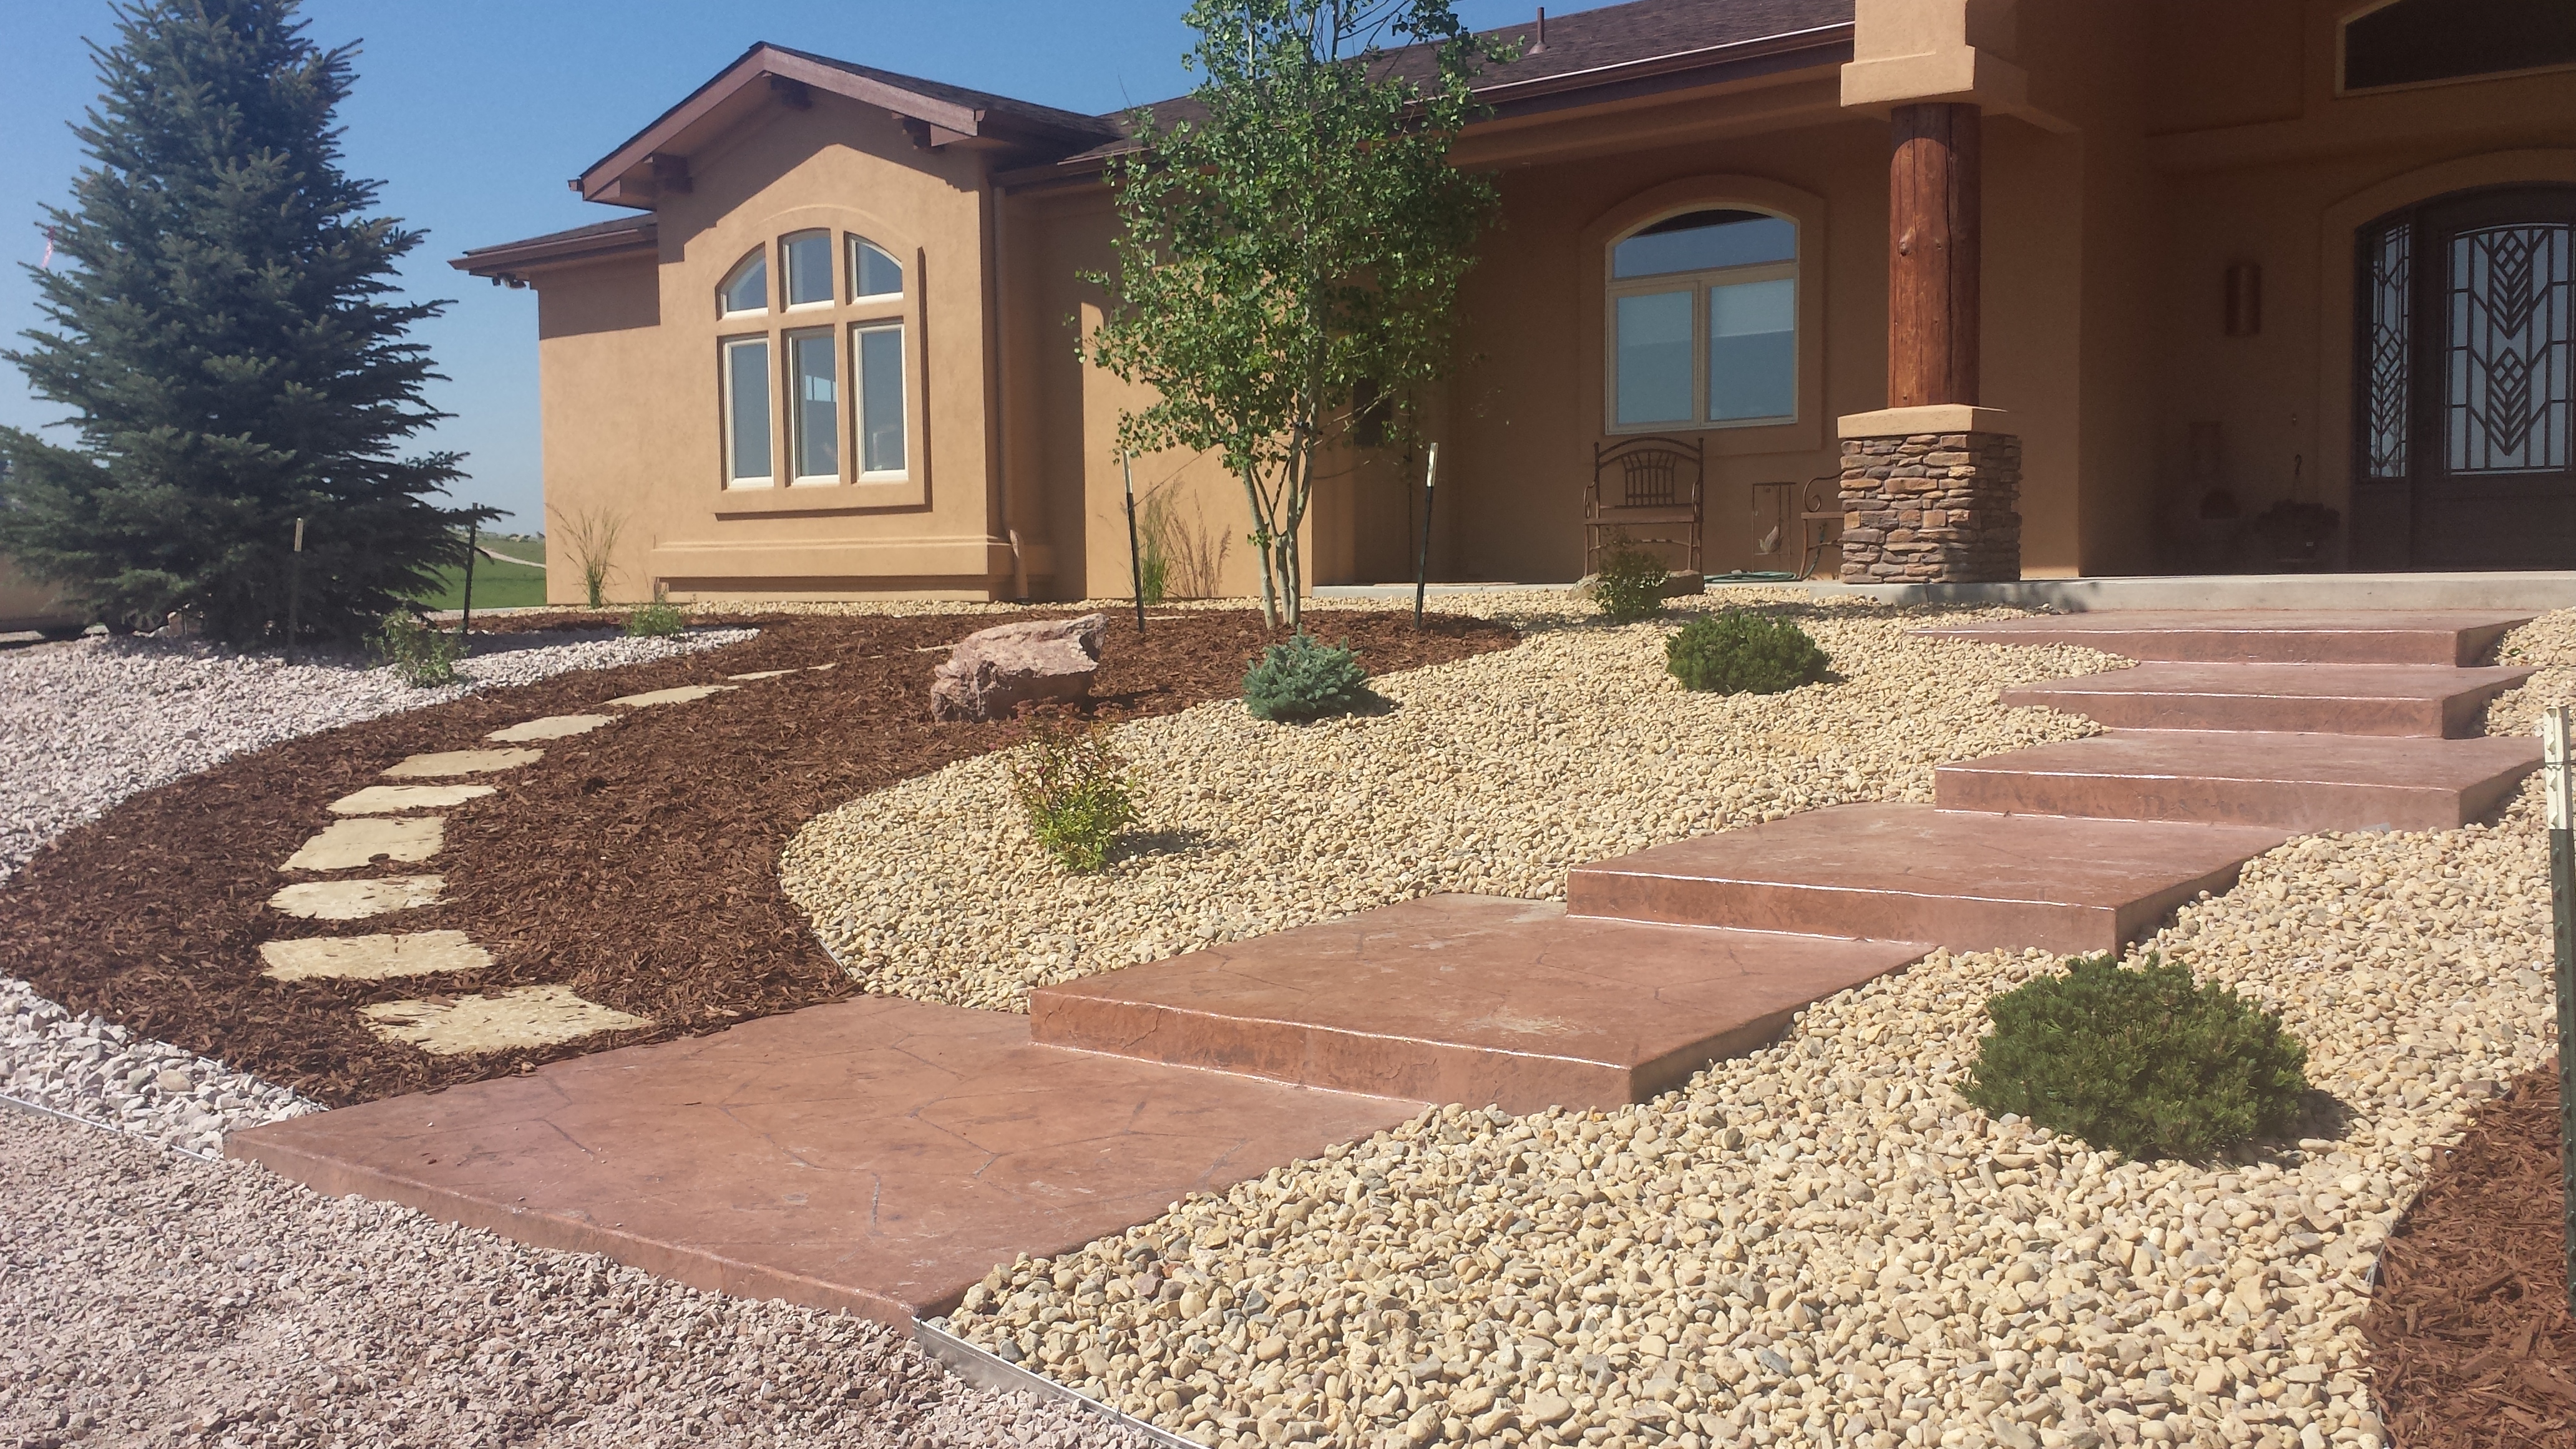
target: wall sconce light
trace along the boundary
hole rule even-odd
[[[2260,263],[2239,261],[2226,267],[2224,287],[2224,328],[2227,338],[2255,337],[2261,332],[2262,274]]]

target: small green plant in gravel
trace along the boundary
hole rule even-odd
[[[1824,679],[1831,661],[1810,636],[1792,622],[1746,611],[1731,610],[1694,619],[1667,640],[1667,669],[1689,689],[1726,694],[1775,694]]]
[[[637,608],[628,616],[625,627],[628,634],[636,637],[659,638],[676,636],[686,627],[687,617],[684,612],[664,599],[657,598],[652,602]]]
[[[1665,591],[1670,575],[1659,559],[1643,550],[1622,546],[1605,554],[1591,592],[1595,603],[1603,615],[1615,623],[1632,623],[1659,616],[1664,612]]]
[[[386,614],[367,640],[372,653],[414,687],[430,688],[454,683],[458,677],[455,665],[466,650],[461,636],[433,627],[419,616],[404,610]]]
[[[1039,843],[1067,869],[1083,874],[1103,871],[1120,836],[1137,819],[1125,762],[1112,748],[1105,727],[1080,728],[1045,715],[1032,719],[1027,743],[1006,760],[1013,787]]]
[[[1247,710],[1260,719],[1276,722],[1301,722],[1355,711],[1368,702],[1367,676],[1350,648],[1340,645],[1323,645],[1301,631],[1283,644],[1272,644],[1247,672],[1243,689]]]
[[[2196,984],[2188,967],[2147,955],[2132,969],[2105,954],[2069,959],[2064,973],[2040,977],[1992,998],[1985,1007],[1992,1024],[1962,1096],[1990,1114],[2018,1113],[2036,1124],[2128,1157],[2198,1159],[2251,1138],[2279,1135],[2298,1121],[2306,1088],[2304,1045],[2284,1031],[2278,1018],[2218,983]]]

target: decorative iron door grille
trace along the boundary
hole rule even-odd
[[[2390,568],[2576,568],[2576,343],[2576,186],[2489,189],[2447,196],[2380,219],[2361,234],[2357,264],[2353,542],[2355,566]]]

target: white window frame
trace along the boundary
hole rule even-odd
[[[771,289],[767,268],[767,247],[765,243],[745,254],[721,276],[717,291],[718,313],[719,319],[765,315],[770,311]],[[756,263],[764,265],[762,305],[756,308],[737,309],[728,306],[728,297],[735,280],[748,267]]]
[[[781,310],[789,314],[825,310],[841,304],[837,259],[832,254],[833,229],[828,228],[802,228],[777,237],[778,266],[779,274],[777,290]],[[827,282],[827,296],[819,301],[792,302],[796,269],[791,259],[791,248],[795,242],[818,235],[823,239]]]
[[[846,253],[852,302],[874,302],[903,298],[910,285],[909,268],[893,251],[858,233],[846,233]],[[862,270],[861,251],[862,247],[873,249],[888,260],[904,278],[904,283],[892,292],[865,292],[860,290]]]
[[[910,482],[915,443],[911,412],[910,355],[907,318],[889,318],[851,324],[848,347],[852,429],[849,465],[859,483]],[[868,388],[861,340],[871,332],[894,332],[898,347],[898,415],[901,419],[905,467],[894,470],[867,470],[866,400]]]
[[[1804,289],[1799,273],[1805,245],[1805,228],[1798,219],[1769,206],[1729,200],[1705,200],[1647,220],[1613,238],[1603,249],[1604,433],[1643,434],[1678,431],[1707,431],[1789,426],[1803,421],[1805,400],[1803,372],[1806,339]],[[1719,285],[1785,279],[1792,281],[1791,410],[1786,415],[1720,420],[1709,419],[1708,356],[1710,344],[1709,291]],[[1686,291],[1691,296],[1691,417],[1685,421],[1619,423],[1619,368],[1618,301],[1624,297]],[[1677,215],[1713,210],[1752,212],[1789,222],[1794,238],[1791,260],[1624,278],[1614,277],[1615,248],[1653,225]]]
[[[719,353],[721,474],[726,491],[769,490],[777,485],[779,453],[775,401],[778,393],[776,345],[771,334],[765,332],[719,339]],[[733,356],[737,349],[757,345],[771,352],[762,370],[771,392],[772,406],[763,410],[762,424],[768,435],[770,474],[760,477],[742,477],[734,475],[738,414],[735,404],[735,371]]]
[[[793,488],[837,486],[845,480],[850,407],[841,399],[847,396],[847,376],[839,371],[844,362],[831,328],[809,328],[784,331],[779,337],[782,371],[786,384],[785,430],[790,470],[786,485]],[[829,474],[805,474],[795,471],[800,465],[803,448],[804,403],[796,357],[798,343],[820,340],[835,366],[834,386],[843,389],[842,397],[834,398],[832,409],[835,427],[844,435],[835,441],[835,466]]]

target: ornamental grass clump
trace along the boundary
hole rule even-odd
[[[625,627],[628,635],[646,638],[661,638],[677,636],[686,627],[687,619],[683,611],[666,600],[658,598],[652,602],[637,608],[629,614]]]
[[[1272,645],[1253,663],[1244,681],[1244,699],[1248,710],[1256,717],[1272,722],[1299,722],[1353,712],[1368,702],[1367,675],[1348,646],[1321,644],[1301,632],[1283,644]]]
[[[1694,619],[1666,641],[1668,671],[1691,690],[1730,694],[1775,694],[1825,679],[1831,666],[1828,656],[1800,627],[1786,620],[1740,610],[1731,610]]]
[[[1105,726],[1082,728],[1041,715],[1030,724],[1027,743],[1005,760],[1013,788],[1039,844],[1069,871],[1095,873],[1104,870],[1120,836],[1137,818],[1124,760],[1112,749]]]
[[[1664,612],[1665,589],[1671,577],[1659,559],[1646,551],[1630,547],[1615,548],[1604,556],[1592,590],[1592,598],[1602,614],[1614,623],[1627,624],[1653,618]]]
[[[2304,1045],[2282,1030],[2280,1019],[2217,983],[2195,984],[2189,968],[2147,955],[2132,969],[2103,954],[2070,959],[2063,974],[2040,977],[1988,1001],[1992,1025],[1962,1096],[1990,1114],[2016,1113],[2036,1124],[2130,1158],[2200,1159],[2251,1138],[2282,1136],[2299,1118],[2306,1086]]]
[[[455,683],[458,677],[455,665],[466,650],[462,636],[431,627],[425,620],[405,610],[385,614],[376,629],[366,637],[371,652],[404,681],[416,687],[429,688]]]

